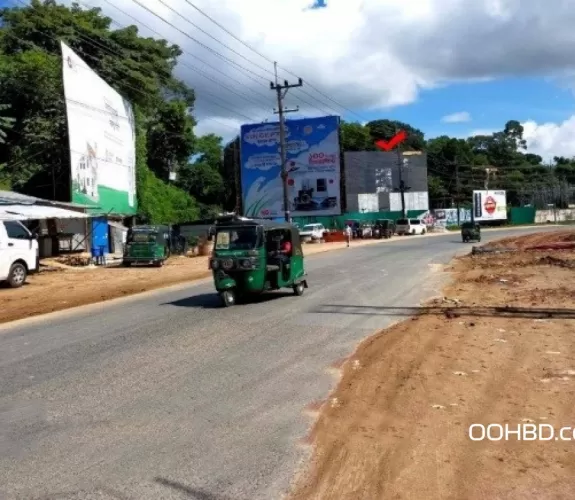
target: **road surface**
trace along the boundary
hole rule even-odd
[[[461,244],[458,233],[431,237],[406,237],[390,243],[340,250],[306,259],[310,287],[302,298],[277,292],[256,303],[222,309],[209,281],[170,289],[0,328],[0,498],[91,499],[145,499],[252,500],[279,498],[288,488],[294,472],[306,456],[306,446],[298,443],[306,434],[312,419],[304,413],[307,404],[325,398],[335,381],[328,366],[351,353],[360,340],[402,317],[380,314],[339,313],[338,306],[413,306],[439,292],[444,277],[433,264],[447,263],[456,253],[471,247]],[[484,232],[484,241],[534,230]]]

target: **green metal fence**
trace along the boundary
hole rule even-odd
[[[509,223],[513,225],[532,224],[535,222],[536,209],[533,207],[511,207],[508,212],[508,217]]]
[[[301,226],[313,223],[320,223],[329,229],[344,229],[345,221],[350,219],[368,222],[372,222],[378,219],[387,219],[396,220],[402,217],[401,211],[387,211],[385,212],[364,212],[348,213],[338,216],[318,216],[294,217],[293,221]],[[417,218],[427,212],[424,210],[412,210],[407,212],[407,218]]]

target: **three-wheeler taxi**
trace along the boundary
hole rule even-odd
[[[292,288],[295,295],[301,296],[308,287],[304,267],[304,258],[298,228],[292,224],[267,220],[249,219],[234,215],[220,217],[215,221],[213,237],[214,247],[210,262],[215,288],[220,296],[225,307],[230,307],[237,303],[238,298],[246,298],[253,295],[284,288]]]

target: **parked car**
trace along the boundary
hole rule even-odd
[[[322,240],[326,231],[325,227],[320,223],[315,223],[311,224],[304,225],[300,232],[300,236],[302,240],[308,239],[315,240]]]
[[[427,233],[427,228],[424,221],[417,219],[398,219],[396,226],[396,233],[399,235],[423,235]]]
[[[15,288],[19,288],[24,284],[28,275],[39,270],[39,248],[37,239],[37,235],[33,234],[19,221],[6,220],[0,222],[0,282],[7,282],[10,287]]]
[[[391,220],[387,219],[377,219],[373,229],[374,238],[380,239],[383,238],[389,239],[394,233],[395,231],[395,222]]]
[[[364,239],[373,237],[372,236],[372,226],[366,223],[361,225],[360,230],[360,237]]]

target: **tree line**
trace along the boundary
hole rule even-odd
[[[170,42],[141,36],[136,26],[113,29],[113,21],[96,8],[85,9],[76,4],[69,6],[59,5],[53,0],[34,0],[26,7],[0,9],[0,187],[44,198],[66,200],[69,196],[69,148],[62,78],[60,40],[64,41],[106,81],[133,104],[136,121],[136,168],[138,200],[141,220],[148,222],[178,222],[211,216],[221,210],[232,210],[238,207],[240,151],[239,137],[226,144],[215,134],[197,136],[194,131],[194,90],[176,77],[174,70],[183,50]],[[429,193],[433,208],[449,206],[456,201],[470,201],[472,189],[481,189],[487,181],[490,189],[507,189],[510,204],[566,204],[571,194],[570,188],[575,182],[575,159],[556,157],[551,165],[546,165],[541,157],[527,152],[522,127],[517,121],[510,120],[499,133],[462,139],[444,136],[426,140],[423,132],[405,123],[387,120],[376,120],[366,124],[341,122],[341,151],[375,150],[375,140],[392,138],[397,128],[406,130],[408,138],[402,147],[407,150],[425,151],[428,156]],[[179,176],[175,182],[169,182],[169,170],[176,170]]]

